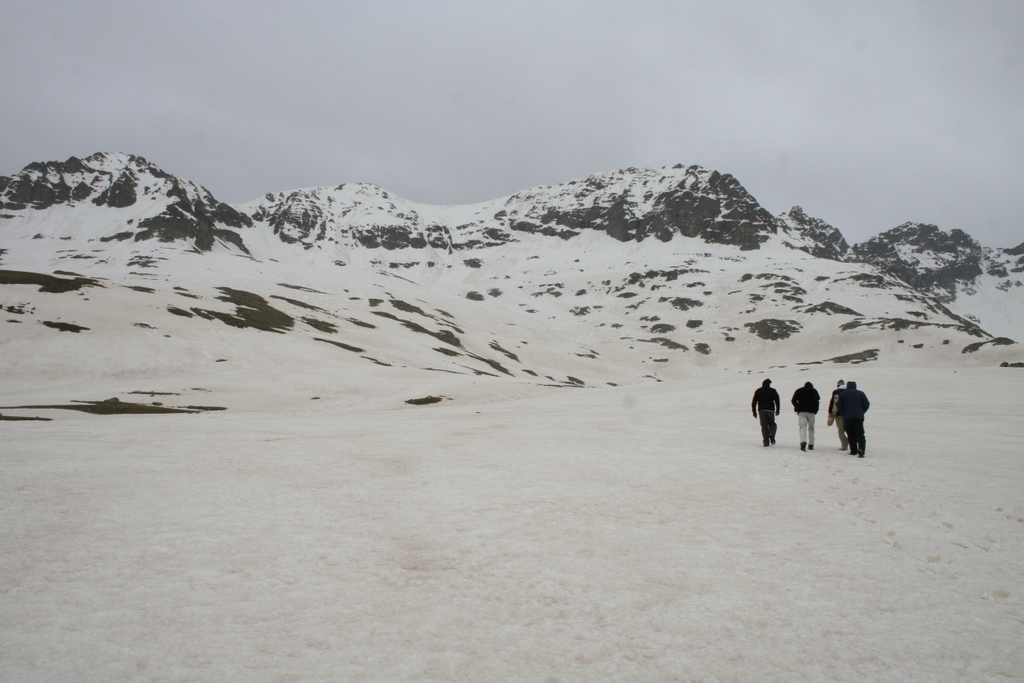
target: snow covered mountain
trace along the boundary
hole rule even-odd
[[[273,195],[240,207],[257,221],[266,222],[283,241],[301,243],[306,249],[326,241],[389,250],[426,247],[457,252],[517,242],[517,234],[535,234],[567,240],[594,229],[621,241],[641,241],[651,236],[665,243],[677,235],[700,238],[711,243],[736,245],[744,250],[757,249],[776,230],[772,217],[730,176],[692,166],[688,168],[678,166],[672,169],[637,169],[601,174],[563,184],[540,187],[470,207],[430,207],[401,200],[374,186],[362,184],[301,190]]]
[[[1019,339],[1024,337],[1024,323],[1020,314],[1024,306],[1024,244],[1009,249],[985,248],[965,232],[956,229],[946,232],[931,224],[906,223],[853,247],[850,259],[873,264],[925,293],[931,294],[965,317],[980,323],[992,331]]]
[[[101,242],[156,239],[161,242],[186,241],[200,251],[210,251],[215,241],[226,242],[241,250],[246,250],[235,229],[253,225],[249,217],[218,201],[204,188],[166,173],[142,158],[118,153],[93,155],[82,161],[74,157],[65,162],[32,163],[14,177],[0,177],[0,204],[7,219],[36,215],[40,212],[54,209],[74,222],[91,220],[91,227],[101,233]],[[54,223],[48,219],[41,222],[44,231]],[[85,207],[118,211],[88,212]]]
[[[878,362],[899,365],[1020,362],[1020,281],[1024,250],[984,250],[963,233],[945,234],[930,226],[903,226],[851,249],[838,230],[798,208],[775,219],[731,176],[693,166],[608,172],[468,206],[432,206],[406,201],[370,184],[351,184],[273,194],[246,204],[226,206],[205,189],[129,154],[97,154],[81,160],[32,164],[15,176],[0,178],[0,332],[6,357],[19,357],[17,372],[21,379],[81,372],[88,352],[90,372],[102,375],[198,372],[230,366],[317,364],[329,367],[375,366],[393,380],[401,372],[450,373],[571,386],[596,386],[683,377],[704,368]]]
[[[781,234],[783,234],[785,243],[792,247],[821,258],[841,261],[846,260],[850,252],[850,247],[838,229],[818,218],[808,216],[800,206],[794,206],[791,210],[780,215],[778,219]]]

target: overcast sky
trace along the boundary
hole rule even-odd
[[[1021,190],[1024,183],[1024,3],[1020,0],[503,0],[334,0],[155,2],[147,0],[0,0],[0,175],[12,175],[29,163],[115,150],[141,155],[165,170],[199,183],[224,202],[243,202],[273,191],[368,181],[410,200],[438,204],[478,202],[607,170],[696,164],[733,175],[774,215],[796,205],[836,226],[854,243],[911,220],[966,230],[986,246],[1014,246],[1024,241]]]

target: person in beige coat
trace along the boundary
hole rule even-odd
[[[841,379],[837,382],[837,387],[832,393],[829,405],[827,423],[830,425],[834,423],[836,425],[841,446],[841,450],[847,450],[849,447],[848,438],[845,431],[843,415],[838,411],[838,397],[846,388],[845,382]]]

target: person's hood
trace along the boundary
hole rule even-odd
[[[811,382],[809,381],[805,383],[804,387],[809,389],[813,388],[813,386]]]
[[[846,388],[850,390],[856,390],[857,388],[857,384],[855,381],[851,381],[847,383]]]

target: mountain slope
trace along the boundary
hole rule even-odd
[[[851,248],[850,260],[871,264],[911,285],[917,290],[931,295],[962,315],[998,334],[1024,340],[1024,316],[1019,315],[1024,306],[1024,249],[987,249],[961,230],[944,231],[933,225],[914,223],[906,223]]]
[[[991,364],[1020,361],[1016,345],[948,308],[943,298],[910,286],[891,264],[840,262],[845,242],[836,230],[796,209],[775,220],[733,178],[694,167],[611,172],[471,206],[428,206],[404,200],[368,184],[298,190],[229,208],[205,190],[129,155],[95,155],[84,160],[35,165],[0,183],[3,215],[0,221],[0,344],[17,365],[6,370],[11,387],[64,377],[162,379],[184,376],[229,376],[237,369],[276,371],[310,364],[361,381],[428,388],[458,377],[511,381],[525,385],[598,386],[681,378],[705,370],[872,362],[888,365]]]

